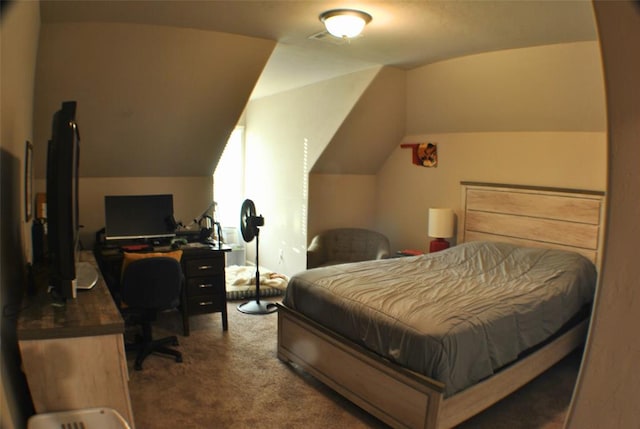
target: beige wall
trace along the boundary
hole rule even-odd
[[[8,429],[23,427],[25,419],[33,412],[25,380],[20,368],[20,360],[16,334],[16,317],[5,317],[19,311],[25,289],[25,265],[31,258],[31,243],[30,224],[24,221],[24,182],[25,140],[33,141],[33,87],[38,41],[40,11],[38,2],[14,2],[8,5],[3,5],[0,32],[0,46],[1,63],[0,80],[1,84],[0,95],[0,173],[1,177],[0,200],[0,240],[0,306],[3,310],[0,337],[0,378],[2,385],[0,389],[0,427]]]
[[[80,222],[83,226],[80,236],[82,244],[85,248],[93,248],[95,233],[105,226],[104,207],[104,195],[111,195],[173,194],[174,203],[174,216],[177,221],[181,221],[185,226],[201,214],[208,207],[212,200],[213,190],[213,183],[211,175],[202,177],[137,177],[81,178],[79,185],[79,200]],[[39,179],[36,183],[36,189],[41,192],[45,192],[45,182]]]
[[[384,66],[367,87],[362,95],[311,169],[309,192],[309,207],[307,243],[322,230],[339,227],[356,227],[375,229],[377,183],[376,174],[380,166],[395,149],[397,143],[404,135],[404,125],[406,114],[406,71]]]
[[[398,147],[389,158],[378,174],[377,213],[376,227],[388,236],[393,250],[404,248],[414,248],[426,251],[428,247],[427,224],[427,214],[429,207],[452,207],[459,215],[461,208],[461,194],[460,181],[474,181],[563,187],[581,189],[605,190],[606,180],[606,134],[602,132],[486,132],[482,133],[449,133],[408,136],[406,142],[435,142],[438,147],[438,166],[434,169],[411,164],[411,150]]]
[[[354,107],[345,118],[333,137],[311,169],[311,173],[332,174],[375,174],[395,147],[395,143],[401,140],[404,135],[406,112],[406,71],[391,67],[383,67],[367,87]]]
[[[252,90],[274,46],[274,41],[186,28],[116,23],[59,23],[42,25],[35,79],[34,133],[35,169],[39,191],[45,192],[44,178],[47,142],[50,137],[52,115],[66,99],[78,101],[77,118],[80,135],[80,219],[84,227],[80,236],[84,247],[92,246],[96,231],[104,226],[104,195],[173,193],[176,219],[188,223],[206,209],[212,200],[212,176],[220,153],[241,115]]]
[[[323,230],[344,227],[355,227],[369,229],[376,229],[374,214],[376,214],[376,204],[377,184],[375,175],[348,175],[310,174],[309,179],[309,194],[313,198],[309,198],[308,241]]]
[[[605,190],[606,184],[606,145],[603,79],[597,42],[581,42],[501,51],[469,56],[432,64],[409,71],[407,79],[407,114],[405,142],[433,142],[438,144],[438,168],[417,167],[411,164],[411,151],[398,146],[378,173],[377,216],[376,223],[379,230],[388,235],[393,249],[410,248],[426,250],[430,238],[426,237],[428,207],[450,207],[460,213],[460,181],[477,181]]]
[[[2,123],[1,136],[2,148],[15,156],[23,163],[25,154],[25,144],[27,140],[35,145],[33,129],[34,70],[38,48],[39,14],[39,7],[37,3],[28,5],[20,3],[7,8],[7,12],[3,11],[1,48],[2,56],[2,77],[1,81],[2,111],[1,117]],[[30,224],[25,222],[21,227],[22,239],[25,243],[24,258],[30,260],[31,253],[30,230]],[[24,194],[24,181],[20,180],[20,195]],[[24,204],[20,208],[21,217],[24,217]]]
[[[513,131],[605,131],[604,90],[598,42],[579,42],[518,49],[513,49],[467,56],[437,63],[412,70],[408,73],[407,110],[406,134],[411,135],[428,132]]]
[[[622,2],[594,2],[602,47],[607,93],[610,162],[608,194],[609,204],[603,268],[585,355],[567,425],[567,429],[639,428],[640,422],[640,408],[637,401],[640,396],[640,337],[637,330],[640,325],[640,267],[636,256],[638,239],[640,235],[640,170],[637,165],[640,158],[640,92],[637,85],[640,74],[640,58],[637,54],[640,41],[640,6],[637,2],[626,1]]]
[[[64,100],[76,100],[82,152],[80,171],[82,177],[179,177],[212,175],[229,136],[239,119],[259,76],[275,45],[274,41],[216,32],[176,27],[118,23],[91,22],[87,23],[44,23],[41,31],[35,84],[34,141],[36,148],[36,172],[38,177],[44,178],[47,141],[50,137],[52,116]]]
[[[390,154],[377,173],[374,228],[388,235],[393,250],[412,248],[426,250],[429,240],[426,233],[428,207],[445,206],[460,210],[460,181],[468,180],[604,190],[606,186],[606,145],[603,79],[598,46],[594,41],[500,51],[470,56],[433,64],[409,71],[406,80],[406,132],[403,138],[391,142]],[[434,142],[438,144],[439,164],[437,168],[419,167],[411,164],[411,150],[399,148],[402,142]],[[308,229],[318,230],[311,220],[326,219],[336,220],[346,216],[339,207],[353,207],[352,195],[347,192],[335,192],[335,199],[332,205],[314,204]],[[355,176],[346,175],[340,179],[341,189],[357,188],[357,183],[348,184]],[[313,187],[310,200],[333,191],[327,188],[319,195],[317,186]],[[357,156],[357,152],[345,153],[343,148],[342,157],[334,163],[349,163],[342,158]],[[369,205],[362,203],[361,209],[364,214]],[[343,127],[348,127],[351,121],[348,117]],[[323,164],[330,164],[323,153]]]

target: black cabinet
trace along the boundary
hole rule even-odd
[[[186,283],[184,308],[188,317],[194,315],[218,312],[222,313],[223,331],[228,329],[225,277],[225,252],[215,249],[197,248],[188,250],[183,252],[182,263]],[[185,335],[189,334],[188,318],[185,325]]]

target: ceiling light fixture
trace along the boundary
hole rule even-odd
[[[358,36],[364,28],[372,19],[371,15],[362,11],[350,9],[334,9],[323,12],[319,17],[319,18],[324,24],[328,32],[332,35],[339,38],[352,38]]]

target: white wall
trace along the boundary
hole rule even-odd
[[[248,106],[246,112],[246,164],[245,197],[253,200],[258,213],[265,217],[265,225],[260,232],[260,263],[270,269],[289,275],[304,269],[306,265],[308,203],[307,199],[309,170],[368,85],[377,74],[378,68],[355,73],[316,84],[253,101]],[[247,260],[255,261],[255,242],[247,245]]]

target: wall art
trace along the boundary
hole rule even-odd
[[[438,161],[437,148],[437,144],[428,142],[429,143],[409,143],[401,144],[401,148],[412,148],[412,164],[425,167],[437,167]]]

